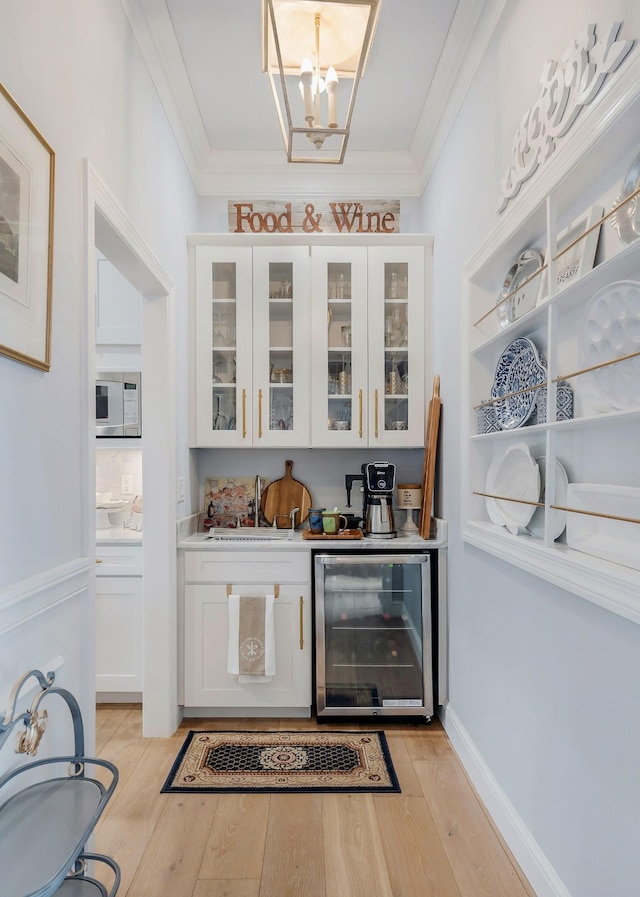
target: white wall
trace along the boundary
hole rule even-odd
[[[449,519],[450,701],[446,723],[486,777],[478,786],[495,785],[514,821],[526,827],[511,841],[538,893],[582,897],[636,897],[640,879],[640,778],[638,770],[640,667],[640,627],[461,543],[460,497],[462,369],[461,269],[498,222],[499,180],[507,169],[512,137],[523,114],[537,98],[543,61],[558,58],[587,22],[624,21],[624,36],[640,38],[640,7],[635,0],[599,2],[580,0],[565,3],[516,1],[507,4],[498,33],[489,48],[423,197],[422,229],[434,235],[434,371],[441,373],[444,414],[444,517]]]
[[[84,296],[83,197],[83,161],[86,157],[176,285],[176,302],[186,308],[186,233],[195,229],[197,203],[194,190],[137,46],[121,3],[116,0],[58,0],[26,0],[20,4],[1,0],[0,80],[56,152],[51,372],[43,373],[0,356],[0,495],[0,698],[4,699],[14,681],[26,668],[43,666],[56,654],[65,657],[58,681],[79,696],[92,736],[94,684],[93,613],[93,553],[95,522],[87,495],[92,490],[93,472],[89,467],[89,373],[87,363],[86,303],[94,298]],[[177,395],[186,395],[186,317],[177,315],[176,339],[180,347]],[[180,465],[188,466],[186,408],[184,401],[177,409]],[[13,762],[5,749],[0,766]]]

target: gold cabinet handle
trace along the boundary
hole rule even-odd
[[[378,438],[379,425],[378,416],[378,391],[376,388],[374,391],[374,432],[375,438]]]
[[[262,439],[262,391],[260,388],[258,391],[258,437]]]
[[[102,559],[98,558],[96,558],[95,561],[96,564],[102,564]]]
[[[359,437],[362,438],[363,434],[363,393],[362,389],[359,389],[358,397],[359,405]]]
[[[246,389],[242,388],[242,438],[246,438]]]
[[[303,596],[300,596],[299,602],[300,620],[299,618],[300,636],[300,650],[303,650],[304,646],[304,639],[303,635],[304,627],[304,601]]]

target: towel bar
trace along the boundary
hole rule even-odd
[[[279,584],[274,584],[273,591],[274,598],[278,599],[279,595]],[[233,588],[232,584],[227,584],[226,589],[227,598],[233,593]]]

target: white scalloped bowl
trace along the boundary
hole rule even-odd
[[[524,531],[534,514],[540,495],[540,474],[538,465],[533,458],[526,443],[517,443],[508,447],[504,454],[496,463],[491,465],[487,474],[485,491],[490,494],[503,497],[494,499],[494,509],[504,518],[504,524],[511,533],[516,534]]]

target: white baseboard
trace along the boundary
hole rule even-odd
[[[252,708],[206,707],[193,707],[187,706],[182,708],[183,712],[183,719],[198,718],[255,718],[308,719],[312,716],[309,708],[285,708],[263,707]]]
[[[114,704],[118,703],[133,704],[142,704],[142,691],[120,692],[96,691],[96,704]]]
[[[538,897],[572,897],[569,892],[488,767],[479,751],[451,705],[440,708],[440,718],[450,740],[476,790],[505,841]]]

